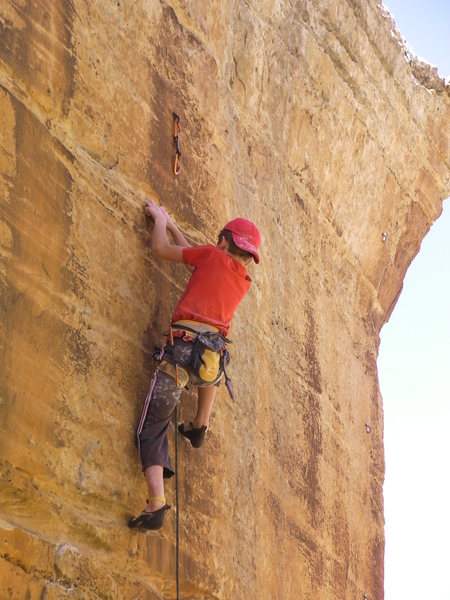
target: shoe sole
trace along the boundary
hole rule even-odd
[[[159,509],[150,513],[144,511],[136,517],[129,519],[128,523],[128,527],[132,529],[144,531],[151,530],[156,530],[160,529],[163,525],[165,516],[165,512],[171,507],[168,504]]]
[[[197,430],[193,430],[184,432],[183,427],[184,424],[181,424],[177,427],[180,434],[190,441],[191,445],[195,448],[201,447],[204,442],[206,429]]]

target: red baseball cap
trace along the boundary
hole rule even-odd
[[[232,234],[233,240],[237,247],[252,254],[255,263],[259,263],[259,256],[257,251],[260,245],[261,239],[260,233],[255,224],[248,220],[243,218],[236,218],[225,225],[223,229],[231,232]]]

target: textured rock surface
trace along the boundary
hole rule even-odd
[[[316,1],[167,1],[0,0],[0,342],[0,597],[18,599],[175,598],[175,510],[159,533],[130,534],[125,518],[143,507],[145,488],[133,442],[133,431],[152,368],[151,355],[186,279],[184,269],[153,260],[149,249],[150,229],[142,213],[143,198],[150,192],[162,199],[193,242],[214,241],[221,224],[238,213],[257,221],[263,234],[262,261],[253,271],[253,287],[233,322],[233,372],[238,401],[232,406],[221,388],[205,448],[197,452],[180,442],[181,597],[186,599],[269,600],[383,599],[383,419],[376,367],[379,331],[396,302],[406,270],[449,192],[449,92],[431,68],[408,59],[388,16],[376,0]],[[173,177],[172,109],[182,116],[182,172]],[[183,400],[182,415],[191,415],[193,397]],[[174,484],[168,484],[168,498],[174,501]]]

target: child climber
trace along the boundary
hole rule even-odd
[[[260,244],[260,235],[256,226],[246,219],[238,218],[227,223],[219,235],[217,245],[190,246],[164,208],[159,206],[152,200],[146,200],[145,211],[154,221],[152,240],[152,252],[155,257],[186,264],[194,270],[172,316],[170,334],[167,342],[154,357],[160,362],[153,375],[137,431],[137,443],[149,494],[147,505],[140,515],[129,520],[129,528],[156,530],[163,525],[165,513],[170,507],[165,500],[163,479],[174,475],[168,449],[167,431],[171,417],[184,387],[189,383],[198,387],[197,411],[193,421],[180,424],[178,430],[196,449],[202,445],[217,389],[222,375],[225,371],[229,357],[226,349],[227,335],[234,312],[248,291],[251,281],[246,269],[251,261],[259,262],[258,248]],[[169,241],[167,231],[171,234],[174,244]]]

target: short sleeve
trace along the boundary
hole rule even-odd
[[[214,251],[215,247],[211,245],[201,245],[203,246],[183,247],[183,262],[188,265],[193,266],[198,266],[204,262],[210,256],[212,251]]]

